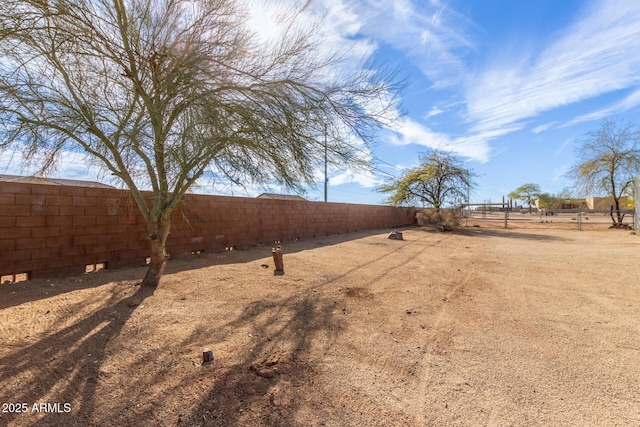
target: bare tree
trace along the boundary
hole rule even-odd
[[[587,133],[585,139],[580,142],[576,150],[579,160],[570,171],[569,176],[574,179],[576,191],[585,195],[605,195],[610,196],[613,202],[611,213],[613,227],[621,229],[624,216],[620,210],[620,199],[631,192],[633,180],[640,172],[640,150],[639,143],[640,133],[628,123],[617,123],[610,119],[606,119],[598,130]]]
[[[324,145],[318,142],[327,125],[330,137],[327,149],[329,162],[354,164],[359,161],[353,135],[366,142],[394,106],[397,86],[391,74],[371,69],[346,74],[334,72],[340,57],[323,55],[316,27],[302,28],[294,12],[282,20],[283,36],[277,41],[264,42],[247,28],[248,12],[235,0],[3,0],[0,15],[0,144],[23,151],[28,160],[39,160],[40,173],[46,173],[64,152],[85,152],[107,173],[124,182],[147,223],[151,249],[151,263],[142,284],[157,286],[167,261],[165,247],[170,231],[171,217],[186,191],[205,174],[223,175],[234,181],[276,182],[296,189],[314,180],[314,168],[324,156]],[[144,198],[144,188],[151,188],[152,197]]]
[[[400,177],[396,179],[389,179],[378,191],[391,194],[386,202],[395,206],[402,205],[413,205],[424,203],[439,210],[448,202],[465,199],[469,191],[475,187],[474,179],[476,175],[469,169],[464,166],[462,160],[457,156],[449,152],[438,150],[434,150],[422,157],[419,165],[409,169]]]

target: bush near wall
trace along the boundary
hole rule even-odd
[[[461,209],[455,209],[443,208],[439,210],[432,208],[427,208],[421,210],[416,213],[416,220],[418,225],[430,225],[435,227],[441,231],[450,231],[454,230],[460,226],[462,218],[462,213]]]
[[[0,276],[28,273],[31,278],[84,272],[86,267],[104,263],[110,268],[144,263],[149,254],[149,245],[146,225],[128,191],[100,188],[0,182]],[[229,247],[244,248],[257,244],[291,240],[371,229],[389,228],[414,224],[415,209],[381,206],[233,197],[187,194],[178,210],[174,213],[172,228],[167,244],[168,251],[173,257],[198,251],[222,251]]]

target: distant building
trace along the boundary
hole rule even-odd
[[[539,198],[535,200],[535,205],[536,209],[542,212],[546,212],[551,211],[556,212],[569,211],[573,211],[581,209],[588,209],[586,202],[584,198],[570,198],[564,199],[560,201],[557,200],[553,202],[553,206],[547,206],[545,207],[541,206],[541,201]]]
[[[271,193],[263,193],[256,197],[258,198],[265,199],[290,200],[295,201],[307,201],[306,199],[300,196],[296,195],[281,194]]]
[[[589,210],[603,211],[607,211],[611,209],[611,206],[615,206],[615,203],[612,197],[594,197],[586,198],[586,203]],[[633,201],[626,197],[621,197],[619,200],[619,206],[621,210],[632,209],[633,205]]]
[[[44,177],[28,176],[4,175],[0,174],[0,182],[12,182],[34,184],[65,186],[74,186],[98,188],[108,188],[112,189],[116,187],[105,184],[99,182],[53,178]]]
[[[602,212],[609,211],[615,204],[612,197],[590,197],[586,198],[578,198],[566,199],[552,207],[540,207],[540,199],[535,200],[535,204],[536,208],[543,211],[566,211],[585,210]],[[633,209],[634,204],[632,199],[627,197],[622,197],[620,200],[620,209],[622,210]]]

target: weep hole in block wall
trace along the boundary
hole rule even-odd
[[[102,263],[89,264],[85,265],[85,271],[86,273],[95,272],[108,268],[108,263],[106,262],[100,262]]]
[[[25,273],[20,273],[8,275],[4,275],[0,276],[0,284],[16,283],[19,282],[26,281],[30,279],[30,272],[23,272]]]

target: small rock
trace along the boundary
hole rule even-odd
[[[128,306],[131,307],[136,307],[140,305],[141,304],[141,300],[137,299],[132,299],[132,300],[128,302]]]
[[[269,268],[269,265],[267,264],[261,264],[261,268],[265,269]]]
[[[250,370],[252,371],[258,376],[265,378],[272,378],[276,376],[277,372],[274,368],[266,368],[261,365],[261,364],[255,362],[250,365]]]
[[[401,232],[395,231],[389,232],[388,239],[399,240],[403,240],[403,235]]]
[[[267,368],[263,368],[256,371],[256,375],[257,375],[264,378],[271,378],[275,377],[276,374],[274,370],[272,369]]]

